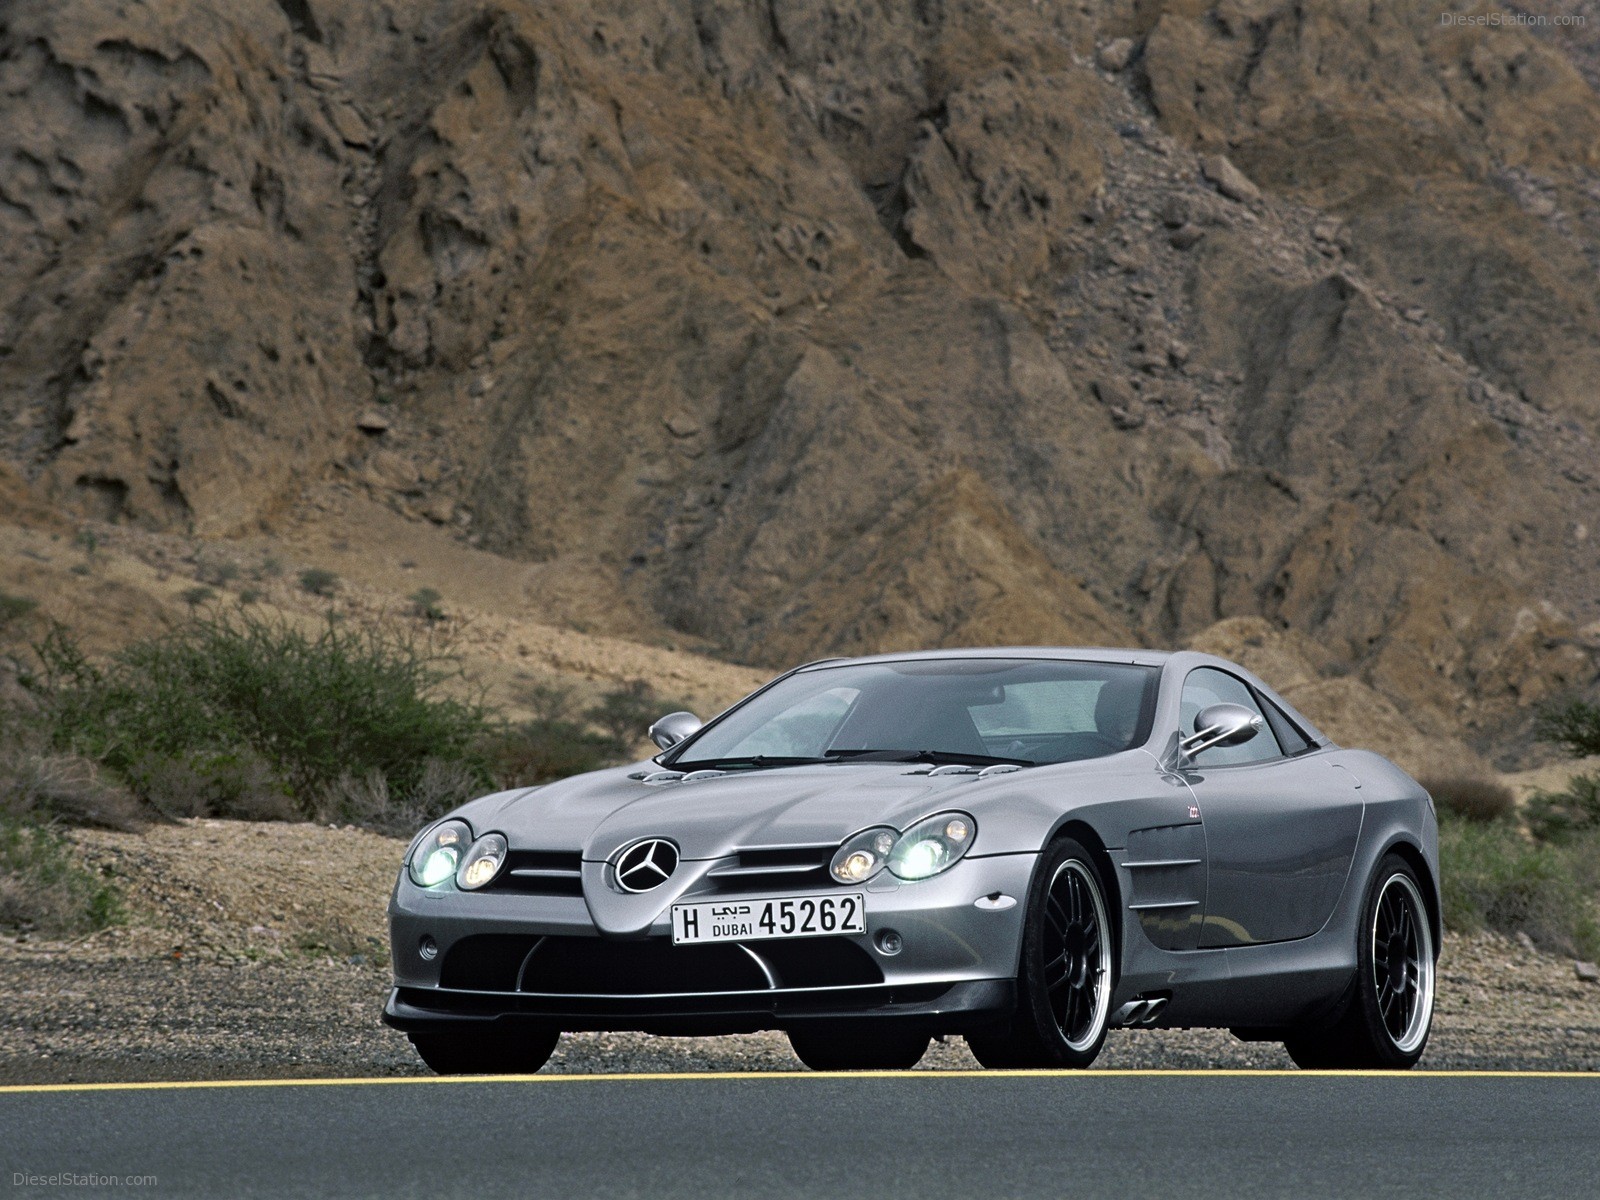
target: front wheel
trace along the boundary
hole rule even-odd
[[[1286,1051],[1298,1066],[1309,1069],[1408,1069],[1420,1059],[1429,1037],[1434,1004],[1435,954],[1431,922],[1414,870],[1398,855],[1388,855],[1380,862],[1367,896],[1358,938],[1358,968],[1346,1009],[1331,1027],[1297,1032],[1285,1040]]]
[[[1115,982],[1112,933],[1101,876],[1090,853],[1075,840],[1063,839],[1052,844],[1042,856],[1030,892],[1024,927],[1017,1008],[1007,1023],[965,1035],[977,1061],[989,1068],[1085,1068],[1092,1063],[1102,1048],[1108,1030],[1109,1002]]]
[[[830,1023],[790,1030],[788,1037],[796,1055],[809,1069],[821,1071],[888,1070],[907,1070],[915,1066],[925,1053],[931,1039],[928,1034],[861,1023]]]
[[[439,1075],[486,1074],[531,1074],[537,1072],[549,1059],[559,1039],[559,1032],[553,1029],[533,1028],[493,1034],[477,1030],[412,1032],[407,1036],[427,1066]]]

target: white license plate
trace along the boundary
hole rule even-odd
[[[760,940],[858,933],[865,932],[863,893],[681,904],[672,907],[673,944]]]

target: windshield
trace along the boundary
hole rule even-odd
[[[1043,764],[1095,758],[1130,749],[1148,738],[1159,671],[1155,668],[1111,663],[1017,659],[937,659],[817,667],[783,679],[693,738],[664,760],[680,770],[709,765],[775,766],[809,762],[920,759],[949,762]]]

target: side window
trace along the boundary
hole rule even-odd
[[[1196,731],[1195,722],[1199,713],[1213,704],[1228,703],[1241,705],[1263,717],[1263,728],[1249,741],[1237,746],[1216,746],[1201,752],[1193,761],[1202,766],[1232,765],[1268,760],[1282,756],[1282,750],[1272,729],[1249,687],[1235,677],[1213,668],[1196,668],[1185,679],[1181,703],[1181,735],[1187,737]]]
[[[1259,697],[1263,711],[1285,754],[1292,756],[1300,754],[1312,748],[1312,743],[1292,720],[1269,698],[1263,695]]]

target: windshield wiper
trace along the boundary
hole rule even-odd
[[[1003,757],[938,750],[913,751],[878,749],[835,749],[823,751],[826,761],[841,760],[895,762],[931,762],[937,765],[963,765],[984,766],[1006,764],[1025,766],[1037,765],[1036,761],[1015,757]]]
[[[788,756],[755,755],[701,760],[691,760],[673,763],[670,770],[689,771],[713,769],[757,769],[805,765],[825,764],[834,760],[812,756]]]

